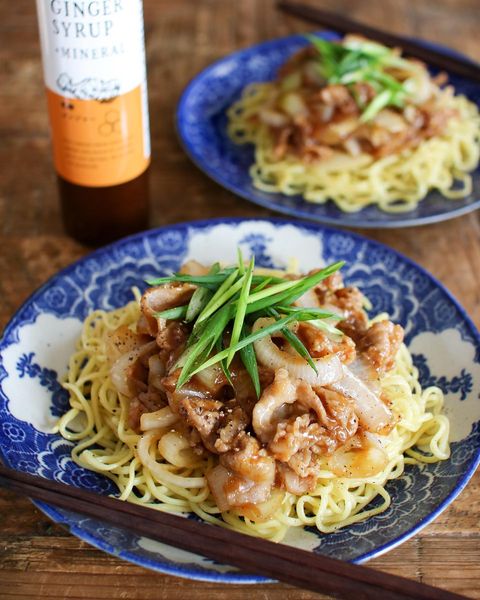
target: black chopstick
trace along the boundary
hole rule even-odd
[[[342,33],[356,33],[389,46],[400,47],[406,55],[420,59],[430,65],[467,78],[480,82],[480,66],[472,61],[440,52],[426,47],[409,39],[389,33],[340,15],[311,6],[305,5],[287,0],[278,0],[276,5],[278,9],[313,23],[321,25]]]
[[[451,592],[378,571],[298,549],[282,544],[278,544],[221,528],[93,493],[85,490],[6,468],[0,465],[0,485],[18,493],[88,516],[127,530],[218,561],[236,566],[245,571],[258,574],[317,592],[327,593],[339,598],[351,599],[368,598],[381,598],[385,600],[457,600],[466,598]]]

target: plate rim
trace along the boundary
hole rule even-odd
[[[325,231],[346,236],[386,251],[417,270],[425,277],[431,280],[455,307],[471,334],[475,345],[480,349],[480,332],[462,305],[447,287],[424,267],[398,250],[382,242],[370,238],[362,234],[307,220],[294,220],[281,217],[217,217],[213,218],[178,222],[138,232],[91,251],[53,274],[24,300],[7,323],[0,338],[0,353],[11,345],[6,342],[12,330],[21,325],[20,313],[39,296],[55,281],[62,278],[82,264],[103,255],[109,255],[115,248],[150,237],[155,237],[165,232],[174,229],[187,231],[191,229],[201,230],[216,225],[266,222],[275,226],[292,226],[298,229],[308,230],[312,233],[320,234]],[[126,557],[121,549],[109,549],[107,544],[87,531],[68,525],[56,507],[42,502],[31,500],[33,504],[56,523],[69,529],[72,534],[99,549],[133,563],[159,572],[195,580],[239,584],[250,584],[271,583],[270,579],[240,572],[192,571],[178,563],[174,565],[166,563],[159,563],[145,557],[137,557],[128,550]],[[361,564],[401,545],[433,521],[455,500],[464,489],[480,464],[480,447],[455,487],[434,510],[398,537],[379,546],[350,561],[355,564]],[[6,466],[12,466],[1,445],[0,457]]]
[[[176,106],[174,118],[174,126],[177,138],[184,152],[194,165],[204,174],[223,188],[240,198],[273,211],[292,217],[311,221],[336,227],[357,227],[367,229],[395,229],[407,227],[414,227],[433,224],[460,217],[480,209],[480,196],[467,205],[443,212],[416,218],[408,217],[394,221],[381,221],[377,222],[360,217],[362,210],[352,214],[359,215],[359,219],[354,223],[342,223],[342,212],[339,208],[339,217],[308,215],[304,212],[293,207],[279,205],[273,200],[261,197],[230,182],[216,170],[211,168],[193,149],[193,145],[185,134],[183,123],[186,119],[186,105],[196,85],[210,75],[210,73],[226,61],[245,55],[259,53],[262,49],[280,44],[292,42],[302,36],[302,34],[291,34],[273,38],[236,50],[217,59],[192,77],[184,87]],[[447,46],[419,38],[410,38],[429,47],[440,50],[447,55],[460,57],[472,63],[477,64],[471,58],[458,51]],[[308,32],[315,35],[320,34],[327,36],[339,36],[339,32],[328,29]]]

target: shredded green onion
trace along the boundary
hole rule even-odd
[[[342,335],[329,321],[339,321],[339,314],[320,308],[307,308],[294,306],[294,302],[304,294],[343,266],[344,261],[339,261],[300,279],[287,280],[269,275],[254,274],[255,261],[252,255],[247,267],[239,250],[237,266],[221,269],[218,264],[213,265],[208,274],[201,276],[179,274],[148,280],[153,285],[189,283],[197,286],[188,304],[156,313],[155,316],[167,319],[181,319],[194,325],[183,353],[173,367],[181,369],[176,388],[181,388],[193,375],[219,362],[228,382],[232,382],[229,368],[237,352],[252,381],[256,394],[260,395],[260,379],[253,343],[265,336],[280,330],[291,346],[316,372],[316,366],[305,345],[292,329],[295,322],[308,321],[333,335]],[[273,316],[275,320],[271,325],[252,333],[252,326],[257,318]]]
[[[230,351],[227,358],[227,368],[231,363],[235,354],[233,348],[240,339],[240,334],[242,329],[246,311],[254,266],[254,258],[253,255],[246,273],[243,278],[243,282],[236,308],[236,313],[231,336],[230,347]],[[238,259],[241,260],[241,254]]]
[[[403,107],[409,94],[407,88],[388,73],[385,69],[404,66],[409,63],[400,57],[391,49],[378,43],[360,40],[350,40],[341,44],[327,41],[317,36],[307,35],[307,38],[317,50],[319,59],[318,66],[320,73],[329,84],[340,84],[348,86],[362,111],[361,122],[372,120],[383,108],[389,106]],[[356,97],[352,85],[358,82],[368,83],[375,89],[376,95],[366,107],[362,106]]]

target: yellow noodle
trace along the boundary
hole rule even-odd
[[[290,195],[300,194],[309,202],[323,204],[332,199],[343,212],[355,212],[374,203],[385,212],[400,213],[413,210],[430,190],[438,190],[444,197],[452,199],[463,198],[472,193],[472,178],[468,173],[477,167],[480,157],[480,115],[476,105],[460,94],[455,96],[451,87],[439,90],[436,99],[439,107],[456,110],[458,116],[450,118],[443,134],[422,141],[417,147],[375,160],[371,155],[363,154],[353,157],[343,152],[337,152],[330,158],[308,164],[292,154],[278,160],[274,155],[274,142],[267,126],[254,119],[262,108],[269,105],[277,92],[275,83],[254,83],[246,88],[241,98],[228,111],[228,135],[237,144],[252,143],[255,147],[255,161],[249,170],[254,186],[262,191]]]
[[[103,341],[106,332],[116,329],[120,324],[135,325],[139,316],[138,300],[112,312],[95,311],[86,321],[64,384],[69,391],[71,408],[58,422],[57,429],[63,437],[76,442],[71,454],[74,461],[85,468],[107,475],[118,486],[120,498],[167,512],[193,512],[205,521],[280,542],[290,527],[314,526],[322,533],[328,533],[385,511],[392,501],[384,485],[390,480],[402,476],[405,464],[429,463],[445,459],[449,456],[448,434],[449,426],[448,419],[442,415],[443,395],[440,389],[432,387],[422,390],[418,380],[418,372],[406,347],[402,346],[397,356],[395,368],[382,379],[382,387],[400,421],[386,438],[385,448],[389,461],[384,470],[374,476],[360,479],[338,477],[326,468],[321,468],[315,491],[298,497],[285,491],[282,503],[274,515],[265,522],[254,522],[231,511],[221,514],[210,494],[204,474],[218,461],[216,456],[205,458],[194,457],[190,466],[178,467],[168,463],[159,452],[158,441],[167,430],[153,430],[142,436],[162,477],[156,478],[140,460],[138,446],[142,437],[128,428],[128,399],[118,394],[111,383]],[[383,501],[373,508],[368,506],[376,496]],[[376,320],[386,317],[380,314]]]

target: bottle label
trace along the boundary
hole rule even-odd
[[[121,184],[138,176],[147,168],[150,160],[150,148],[142,4],[141,0],[37,0],[43,61],[55,167],[59,175],[68,181],[80,185],[97,187]]]

